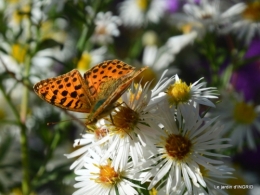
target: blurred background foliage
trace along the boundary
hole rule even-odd
[[[85,117],[52,106],[38,98],[33,91],[33,85],[40,80],[60,75],[76,68],[83,73],[96,64],[108,59],[119,59],[137,67],[147,66],[151,68],[142,76],[144,82],[153,80],[155,83],[165,69],[169,69],[168,75],[178,74],[188,84],[194,82],[203,76],[209,85],[219,88],[221,97],[228,95],[232,96],[228,101],[232,101],[233,93],[241,93],[244,99],[256,107],[260,104],[260,65],[259,61],[260,51],[259,29],[260,21],[258,17],[251,19],[257,25],[254,33],[242,35],[230,26],[243,19],[236,18],[239,14],[223,16],[224,11],[236,4],[243,3],[249,7],[254,1],[244,1],[230,0],[226,1],[156,0],[38,0],[1,0],[0,7],[0,90],[0,194],[73,194],[74,174],[69,168],[72,161],[65,158],[64,154],[72,152],[74,139],[78,138],[85,129],[80,122],[80,117]],[[259,144],[259,121],[253,131],[255,146],[250,148],[245,142],[241,151],[235,147],[225,152],[232,157],[229,162],[236,170],[237,184],[251,184],[259,188],[260,163]],[[195,8],[193,15],[184,8],[185,4],[192,3],[199,7],[204,1],[214,8],[204,7],[203,14],[198,15]],[[251,13],[259,16],[260,10],[258,5],[258,12],[251,8]],[[248,18],[248,14],[245,10],[241,15]],[[238,194],[248,194],[247,189]],[[217,114],[225,115],[225,109]],[[245,110],[239,113],[247,117]],[[46,123],[58,122],[54,125]],[[223,120],[224,125],[229,122]],[[66,122],[61,122],[69,119],[73,119]],[[259,118],[259,112],[255,118]]]

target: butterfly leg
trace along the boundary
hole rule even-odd
[[[110,117],[111,123],[115,126],[111,112],[109,115]]]
[[[114,106],[113,110],[114,109],[121,106],[121,105],[125,104],[126,106],[128,105],[124,102],[120,103],[118,103]],[[111,122],[115,127],[115,124],[111,113],[109,114],[110,116]]]

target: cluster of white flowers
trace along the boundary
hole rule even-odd
[[[221,135],[222,137],[226,136],[231,138],[231,142],[232,146],[236,147],[240,151],[244,150],[244,146],[249,146],[250,149],[257,149],[257,139],[255,139],[255,135],[260,132],[260,106],[255,104],[251,101],[246,101],[242,94],[238,94],[233,90],[228,91],[230,92],[225,91],[222,95],[222,100],[215,110],[209,114],[212,116],[219,116],[219,118],[225,125]]]
[[[196,31],[198,36],[197,38],[201,38],[207,31],[214,31],[225,34],[228,33],[233,32],[238,35],[238,38],[244,39],[246,44],[249,44],[252,39],[255,35],[260,35],[260,23],[259,16],[260,4],[258,1],[254,1],[246,3],[243,2],[232,5],[227,1],[213,0],[201,0],[199,1],[191,0],[189,1],[185,1],[182,11],[171,14],[172,20],[168,20],[174,23],[173,24],[178,26],[186,33]],[[124,0],[119,7],[120,14],[119,15],[125,26],[138,27],[145,25],[150,22],[154,23],[158,23],[163,16],[165,16],[167,12],[161,10],[166,10],[171,3],[171,1],[163,0],[153,0],[149,1],[145,0]],[[187,25],[189,30],[187,31]]]
[[[201,0],[200,3],[190,0],[192,1],[187,1],[179,12],[173,13],[166,15],[170,17],[169,23],[179,28],[184,33],[181,35],[173,36],[168,39],[166,44],[158,48],[154,42],[152,45],[145,45],[142,64],[152,67],[156,71],[163,70],[170,65],[174,60],[174,56],[182,50],[186,46],[193,43],[197,39],[202,39],[207,32],[214,32],[220,34],[234,33],[247,44],[249,44],[255,35],[260,35],[260,30],[259,15],[260,5],[257,1],[252,3],[238,3],[232,6],[226,2],[215,0]],[[113,37],[116,37],[120,35],[119,26],[122,25],[133,28],[139,28],[150,23],[158,23],[166,14],[167,7],[170,1],[164,0],[153,0],[149,1],[145,0],[124,0],[119,6],[119,16],[112,16],[111,12],[105,13],[101,12],[97,14],[94,20],[96,25],[92,40],[96,43],[103,45],[103,46],[113,42]],[[158,65],[158,61],[163,62],[162,65]]]
[[[123,0],[119,1],[65,0],[16,0],[8,1],[0,0],[0,10],[5,27],[0,29],[1,47],[0,75],[4,75],[2,91],[6,96],[0,96],[0,117],[3,121],[0,144],[12,137],[21,136],[19,124],[13,122],[17,120],[9,105],[22,105],[21,96],[23,88],[22,84],[27,87],[40,79],[52,77],[76,65],[82,74],[95,65],[107,59],[122,58],[135,66],[148,66],[150,71],[139,84],[132,84],[117,102],[117,107],[107,116],[101,119],[94,125],[87,126],[87,132],[74,142],[75,151],[65,156],[70,159],[76,158],[70,168],[76,173],[75,195],[92,194],[148,194],[178,194],[182,195],[203,194],[226,194],[221,190],[216,190],[213,186],[225,184],[225,179],[232,178],[233,169],[224,165],[226,157],[219,149],[226,149],[232,147],[241,151],[247,146],[251,149],[257,149],[259,144],[260,122],[260,108],[259,101],[248,100],[241,94],[237,94],[236,88],[228,95],[227,85],[232,83],[232,78],[236,69],[256,61],[257,57],[245,59],[251,45],[260,35],[260,0],[247,1],[195,0]],[[215,87],[206,87],[206,83],[200,79],[189,85],[182,81],[176,73],[186,65],[196,66],[201,54],[208,58],[202,63],[210,67],[208,77],[214,86],[223,87],[225,91],[219,96]],[[49,107],[35,104],[28,113],[34,113],[32,117],[25,120],[26,127],[30,130],[39,119],[46,119],[47,113],[51,112]],[[0,176],[0,180],[5,182],[7,186],[16,186],[12,182],[20,183],[21,173],[6,181],[10,169],[5,169]],[[229,46],[225,53],[210,39],[213,38],[228,39],[223,47]],[[199,43],[194,52],[189,51],[192,47],[184,51],[185,57],[176,55],[189,45]],[[216,45],[212,51],[212,55],[200,47],[201,43]],[[14,154],[2,164],[11,163],[10,159],[16,159]],[[9,148],[11,154],[16,148],[16,144]],[[175,2],[178,9],[169,8]],[[8,98],[12,100],[8,104],[4,104]],[[154,84],[161,73],[162,75],[158,82]],[[167,79],[165,75],[176,75]],[[216,106],[218,95],[221,99]],[[172,66],[176,58],[176,65],[180,66]],[[189,67],[190,71],[198,71]],[[26,69],[30,70],[27,76]],[[80,8],[76,14],[76,8]],[[187,76],[183,70],[182,74]],[[144,84],[148,80],[152,81]]]
[[[231,177],[232,170],[224,165],[220,158],[226,157],[218,153],[220,149],[226,148],[230,146],[229,139],[220,138],[222,127],[217,121],[217,117],[213,119],[207,118],[203,118],[200,113],[200,105],[215,107],[214,103],[210,99],[217,99],[216,88],[205,88],[206,83],[199,80],[193,84],[189,85],[179,79],[178,75],[168,78],[165,77],[166,70],[155,87],[151,91],[149,82],[143,87],[139,84],[133,84],[122,96],[120,100],[120,105],[111,113],[110,117],[100,119],[95,126],[88,127],[89,131],[79,139],[75,140],[74,146],[80,147],[70,154],[66,154],[67,158],[80,157],[71,165],[71,169],[75,169],[76,177],[77,182],[74,187],[79,189],[73,195],[94,194],[118,194],[123,195],[140,194],[144,183],[149,183],[148,190],[156,190],[158,194],[182,194],[186,192],[190,194],[199,194],[196,192],[202,192],[205,194],[219,194],[219,191],[214,192],[214,184],[221,182],[222,179]]]

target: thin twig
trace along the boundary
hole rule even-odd
[[[85,127],[86,127],[85,123],[82,121],[78,119],[80,118],[78,118],[69,112],[67,111],[69,110],[62,109],[65,114],[72,118],[72,120],[78,121],[77,122]]]

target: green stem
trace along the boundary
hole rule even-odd
[[[94,20],[98,11],[99,10],[101,5],[105,3],[104,1],[95,1],[95,5],[94,3],[93,8],[95,10],[95,14],[89,18],[87,19],[86,24],[83,24],[83,29],[81,35],[77,44],[77,48],[79,53],[78,56],[79,59],[81,57],[81,55],[86,48],[87,44],[89,40],[89,39],[93,33],[95,28]]]
[[[215,44],[214,36],[210,34],[206,34],[205,37],[205,41],[202,42],[203,53],[207,59],[210,65],[211,73],[211,85],[215,86],[219,86],[220,81],[218,73],[219,68],[219,64],[217,62],[217,49],[218,49]]]
[[[20,115],[19,113],[14,105],[11,100],[10,96],[7,95],[4,90],[4,88],[0,83],[0,91],[1,89],[3,95],[13,112],[20,127],[21,131],[20,143],[21,145],[21,156],[23,177],[22,182],[22,189],[23,195],[29,195],[30,191],[29,167],[28,146],[28,142],[26,134],[26,127],[25,125],[27,113],[29,92],[28,88],[24,86],[23,89],[22,99],[21,106]],[[26,65],[25,74],[25,78],[28,78],[30,67],[30,63],[31,59],[29,58],[27,61]],[[24,81],[28,84],[28,80]]]
[[[58,144],[60,140],[60,131],[58,130],[54,132],[56,133],[55,134],[52,140],[50,147],[48,151],[44,162],[39,169],[34,179],[33,180],[33,186],[36,186],[38,182],[38,181],[45,172],[46,170],[46,165],[51,158],[53,154],[53,152],[57,147]]]
[[[77,48],[81,53],[84,49],[86,44],[88,31],[88,27],[84,25],[83,28],[80,38],[77,44]]]
[[[18,112],[11,100],[11,99],[4,91],[4,89],[2,85],[0,85],[0,90],[1,90],[4,97],[11,108],[16,118],[21,129],[21,139],[20,137],[21,143],[21,149],[22,155],[21,160],[22,158],[23,171],[22,190],[23,194],[25,195],[29,195],[30,189],[29,171],[28,158],[27,140],[26,133],[26,129],[25,125],[21,120]],[[27,89],[27,87],[24,87],[24,89]]]
[[[28,143],[26,133],[26,128],[24,124],[22,127],[21,125],[21,135],[20,139],[21,147],[21,155],[22,165],[23,171],[22,169],[23,174],[22,183],[22,191],[24,195],[29,195],[30,191],[30,185],[29,168],[29,164],[28,147]]]
[[[22,191],[24,195],[29,195],[29,194],[31,190],[30,182],[29,169],[29,156],[28,145],[28,141],[26,133],[26,129],[27,129],[25,125],[27,117],[28,109],[29,95],[29,91],[27,87],[23,87],[22,100],[21,102],[20,119],[22,125],[21,126],[21,135],[20,139],[21,147],[21,156],[23,172],[22,187]],[[25,69],[24,76],[26,80],[25,81],[26,84],[29,84],[28,79],[27,81],[30,71],[31,58],[29,54],[28,56],[25,65]]]
[[[27,115],[28,111],[29,103],[29,90],[27,87],[23,87],[22,98],[21,102],[20,119],[22,125],[21,126],[21,134],[20,138],[21,150],[22,172],[23,173],[22,184],[22,191],[23,195],[29,195],[32,190],[31,189],[30,175],[29,166],[30,168],[29,161],[29,160],[28,138],[26,132],[27,129],[25,124],[26,124]],[[28,79],[29,77],[31,65],[32,53],[30,49],[25,59],[24,67],[25,65],[24,74],[24,82],[27,86],[30,84]],[[31,19],[29,19],[28,32],[28,39],[31,39],[32,35],[31,30],[32,23]],[[29,5],[32,5],[32,1],[30,1]]]

